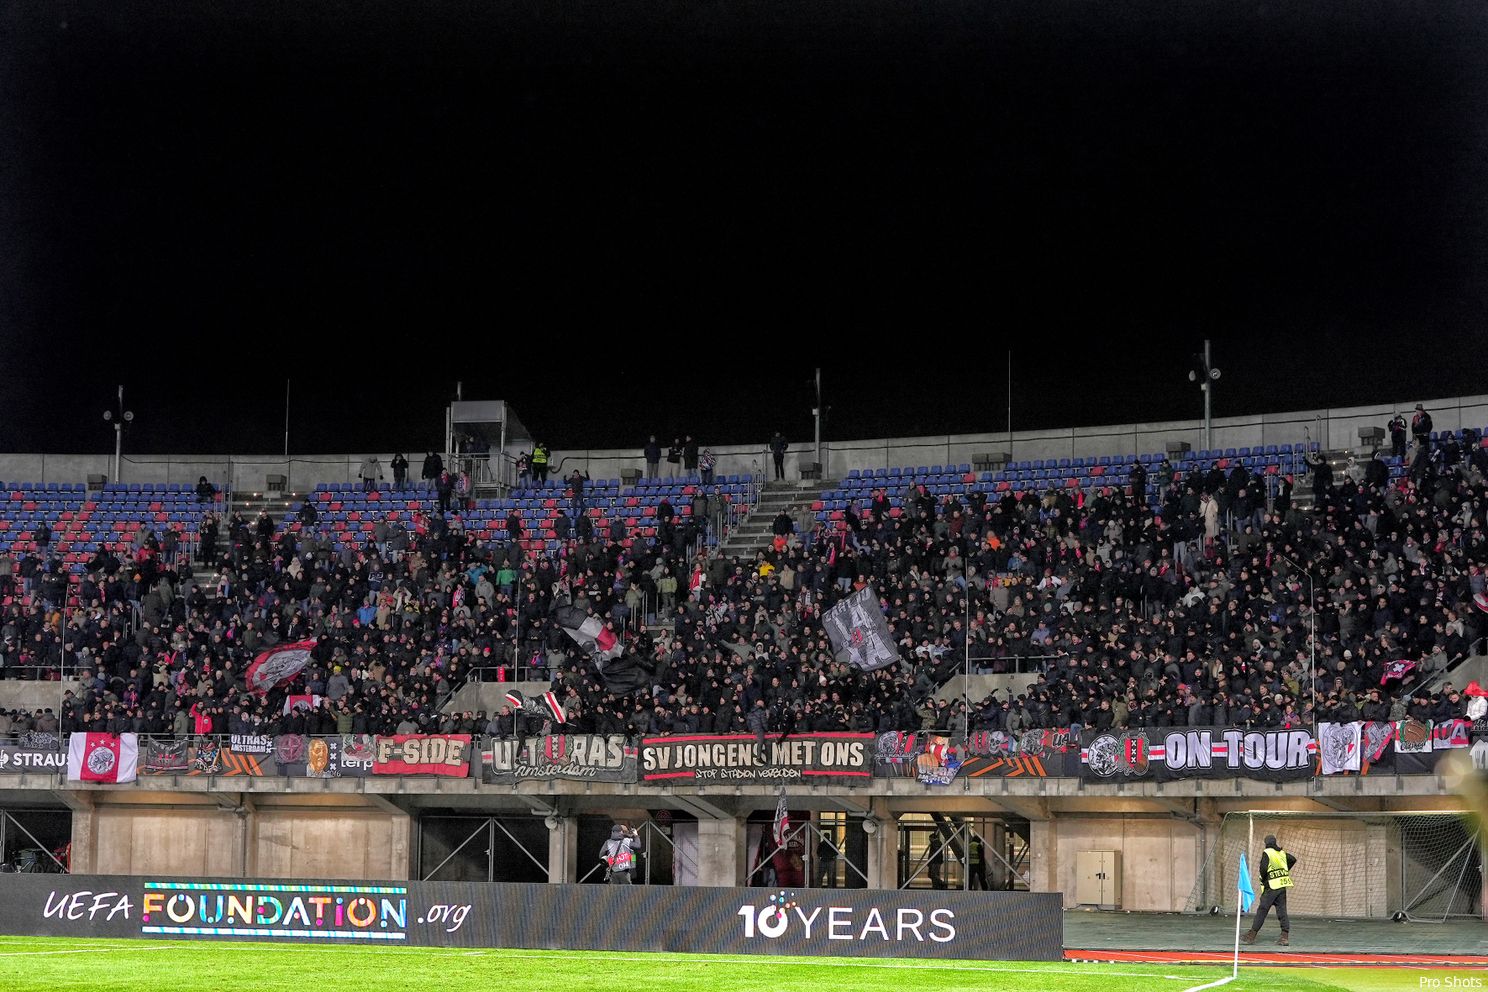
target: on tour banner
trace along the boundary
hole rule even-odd
[[[486,739],[482,748],[482,781],[492,784],[504,784],[527,780],[560,780],[632,783],[637,782],[637,748],[620,735],[584,735],[570,734],[527,738],[520,742],[513,739]]]
[[[1190,727],[1174,729],[1088,730],[1081,734],[1079,774],[1085,780],[1102,782],[1121,781],[1167,781],[1192,778],[1245,778],[1266,781],[1290,781],[1312,777],[1317,764],[1317,745],[1310,730],[1301,728],[1263,730],[1227,727]]]
[[[642,739],[640,762],[642,781],[755,782],[818,781],[835,779],[850,780],[872,778],[876,735],[869,733],[821,732],[767,737],[763,743],[751,735],[684,735]]]
[[[374,775],[430,775],[454,777],[468,777],[473,738],[469,735],[413,735],[378,736],[375,740],[375,751],[372,769]]]
[[[8,876],[0,906],[0,933],[12,935],[139,938],[212,942],[237,939],[346,945],[603,950],[607,951],[1009,960],[1059,960],[1063,958],[1061,894],[992,891],[677,887],[443,882],[188,879],[150,876],[23,875]]]

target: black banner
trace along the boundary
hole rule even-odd
[[[6,878],[6,899],[0,902],[0,933],[15,935],[136,938],[201,941],[232,940],[472,948],[508,948],[997,960],[1062,960],[1062,897],[1059,893],[790,889],[411,882],[320,882],[313,880],[184,880],[155,877],[18,875]]]
[[[486,739],[481,750],[482,781],[493,784],[505,784],[525,780],[561,780],[635,783],[638,775],[637,748],[628,744],[623,736],[583,735],[551,735],[544,737],[532,737],[520,742],[513,739]]]
[[[767,738],[764,743],[749,735],[688,735],[643,739],[640,760],[642,781],[761,782],[847,780],[872,778],[876,735],[868,733],[822,732]]]
[[[990,777],[1048,777],[1064,775],[1069,736],[1068,730],[1040,730],[1015,735],[999,731],[976,731],[962,743],[953,737],[923,733],[888,732],[876,735],[875,776],[913,778],[929,786],[948,785],[959,777],[963,780]]]
[[[1195,727],[1191,728],[1085,731],[1081,737],[1079,776],[1089,781],[1167,781],[1191,778],[1247,778],[1268,781],[1291,781],[1314,776],[1317,748],[1311,730],[1298,728],[1265,730],[1222,727]]]
[[[189,743],[184,737],[175,739],[150,739],[141,747],[138,775],[180,774],[189,771],[190,764]]]

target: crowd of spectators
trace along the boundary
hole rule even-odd
[[[606,529],[580,531],[557,555],[468,538],[454,514],[431,512],[419,527],[372,535],[363,547],[339,546],[311,519],[296,533],[267,518],[228,521],[232,554],[195,571],[161,556],[148,537],[128,560],[100,551],[72,592],[78,606],[64,613],[65,579],[54,560],[0,557],[0,663],[8,677],[78,677],[80,689],[59,701],[59,729],[161,734],[470,732],[509,735],[543,732],[550,714],[441,710],[472,673],[550,680],[573,731],[634,734],[736,732],[760,736],[811,730],[1020,729],[1073,726],[1310,725],[1312,721],[1462,716],[1465,701],[1438,674],[1465,655],[1488,626],[1472,595],[1485,592],[1488,452],[1476,444],[1450,461],[1418,444],[1419,466],[1395,481],[1362,471],[1325,482],[1307,511],[1292,505],[1289,480],[1273,494],[1243,466],[1157,473],[1155,497],[1129,486],[932,496],[922,487],[876,495],[836,526],[793,526],[749,560],[691,552],[694,543],[659,539],[625,547]],[[820,618],[840,597],[867,584],[877,591],[901,655],[900,664],[866,674],[835,659]],[[285,710],[285,691],[247,693],[243,675],[255,654],[276,643],[316,638],[313,662],[289,692],[318,698],[308,710]],[[640,688],[602,673],[553,619],[553,607],[566,602],[601,619],[623,643]],[[1038,674],[1027,690],[935,702],[937,689],[962,672]],[[1410,661],[1403,678],[1388,678],[1387,664]]]

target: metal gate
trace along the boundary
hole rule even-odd
[[[817,822],[806,821],[787,830],[781,843],[774,845],[772,837],[769,848],[761,848],[768,853],[761,857],[745,879],[746,886],[775,884],[770,878],[773,854],[783,848],[789,848],[791,841],[800,839],[806,884],[810,887],[836,887],[838,865],[843,866],[843,874],[850,872],[857,876],[859,884],[844,887],[868,887],[868,880],[864,871],[837,840],[836,825],[825,831]],[[830,859],[822,855],[823,847],[833,852]]]
[[[926,814],[906,814],[899,819],[898,884],[899,889],[928,887],[936,889],[1029,890],[1029,837],[1026,823],[994,818],[969,819],[930,812]]]
[[[70,873],[71,837],[71,814],[61,810],[0,810],[0,873]],[[58,818],[58,822],[51,824],[52,830],[47,830],[46,818]]]
[[[419,880],[424,881],[463,881],[546,882],[548,878],[548,830],[543,819],[533,816],[423,816],[419,821],[417,861]]]

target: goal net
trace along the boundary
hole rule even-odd
[[[1295,885],[1288,895],[1288,913],[1301,916],[1390,919],[1440,923],[1452,918],[1482,917],[1482,859],[1477,826],[1458,812],[1367,813],[1307,813],[1258,811],[1226,813],[1214,844],[1208,850],[1186,907],[1189,912],[1233,914],[1236,910],[1239,858],[1245,852],[1256,893],[1261,893],[1256,871],[1266,836],[1274,835],[1282,848],[1298,858],[1292,873]]]

